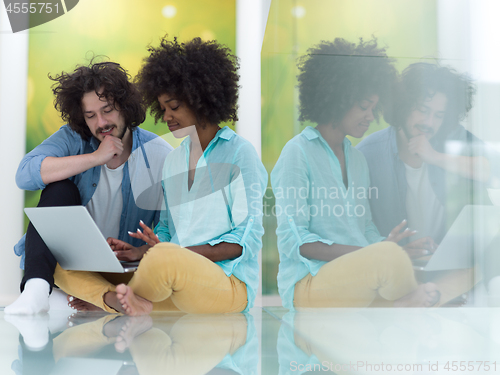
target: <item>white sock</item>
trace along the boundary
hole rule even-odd
[[[50,312],[59,311],[73,313],[75,312],[75,310],[68,306],[67,294],[61,290],[56,288],[54,288],[49,298]]]
[[[27,281],[24,290],[15,302],[4,308],[4,314],[18,314],[31,315],[46,312],[49,310],[49,297],[50,285],[46,280],[39,278],[35,278]]]
[[[43,349],[47,344],[49,340],[49,330],[48,326],[49,318],[48,313],[43,315],[28,316],[6,315],[4,316],[4,320],[15,326],[23,337],[24,342],[27,347],[32,350],[35,351]]]

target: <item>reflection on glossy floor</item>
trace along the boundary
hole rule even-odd
[[[276,307],[253,308],[249,314],[211,315],[194,315],[174,313],[157,313],[137,318],[99,313],[73,313],[66,311],[52,311],[48,314],[33,317],[7,316],[0,310],[0,374],[72,375],[89,374],[142,374],[300,374],[310,372],[346,374],[401,374],[500,373],[500,308],[470,308],[392,309],[381,308],[363,309],[311,309],[295,312]]]

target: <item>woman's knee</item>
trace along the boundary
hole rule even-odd
[[[391,265],[395,267],[406,267],[411,266],[411,261],[408,255],[404,249],[400,246],[393,242],[389,241],[384,241],[372,246],[366,248],[366,249],[371,248],[372,255],[382,264],[387,265]]]
[[[413,275],[413,269],[411,260],[407,252],[401,247],[393,242],[389,242],[390,245],[386,247],[382,250],[383,262],[389,268],[393,271],[404,272],[402,273],[409,272]]]
[[[183,248],[178,245],[172,243],[164,242],[156,245],[148,250],[141,261],[141,264],[178,264],[179,261],[182,261],[190,251],[190,250]]]

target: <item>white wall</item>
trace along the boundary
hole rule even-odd
[[[15,180],[15,174],[18,164],[25,153],[26,123],[28,35],[26,31],[14,34],[12,33],[5,9],[3,0],[0,6],[0,167],[2,179],[0,186],[0,237],[2,241],[1,252],[0,293],[0,306],[4,306],[10,303],[18,296],[21,277],[19,266],[20,259],[13,254],[13,245],[22,237],[23,221],[24,192],[16,187]]]
[[[236,54],[240,60],[240,78],[239,105],[238,114],[239,120],[236,126],[238,134],[251,142],[256,149],[260,157],[261,154],[261,51],[271,0],[237,0],[236,5]]]
[[[257,151],[258,155],[261,156],[261,52],[267,19],[271,3],[271,0],[237,0],[236,5],[236,54],[240,60],[240,85],[238,105],[239,105],[238,114],[239,120],[236,125],[237,133],[246,139],[250,141]],[[262,276],[260,279],[259,290],[256,297],[255,306],[262,306]],[[259,254],[259,264],[261,270],[262,268],[262,251],[266,250],[264,248]]]

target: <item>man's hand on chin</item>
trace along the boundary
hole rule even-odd
[[[437,164],[439,157],[440,153],[433,149],[432,145],[429,142],[425,135],[420,135],[413,137],[409,140],[408,145],[409,152],[418,156],[419,156],[422,161],[429,164]]]

